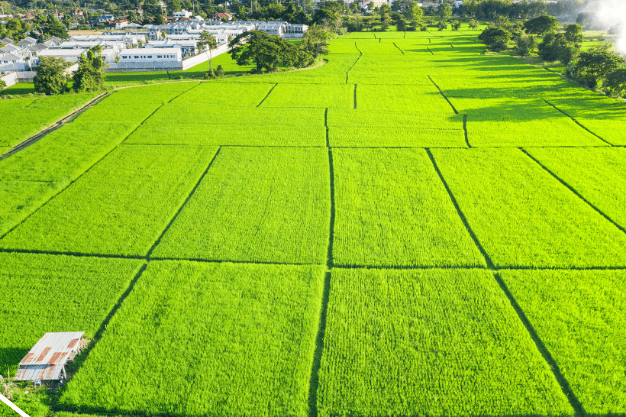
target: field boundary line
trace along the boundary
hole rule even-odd
[[[314,353],[309,383],[309,393],[308,402],[309,408],[308,417],[318,417],[317,398],[317,394],[319,386],[319,374],[321,366],[321,362],[324,346],[324,339],[326,331],[328,307],[330,294],[331,278],[331,271],[326,271],[324,279],[324,283],[322,291],[322,296],[320,312],[320,316],[318,324],[318,331],[316,336]]]
[[[197,82],[199,83],[195,85],[181,93],[177,95],[168,101],[167,102],[166,104],[170,104],[171,103],[176,99],[194,89],[194,88],[198,87],[204,83],[201,82]]]
[[[577,120],[573,117],[555,105],[542,98],[543,101],[572,120],[579,126],[602,141],[610,146],[614,146],[613,144],[607,141],[583,125]]]
[[[116,150],[119,146],[119,143],[107,152],[84,171],[80,174],[74,179],[68,182],[65,186],[61,187],[58,191],[31,212],[15,225],[4,233],[0,235],[0,240],[1,240],[21,225],[36,213],[44,207],[59,195],[76,182],[89,172],[93,168],[110,154]]]
[[[7,158],[37,142],[56,130],[75,120],[79,116],[87,110],[92,107],[105,98],[111,93],[106,92],[99,95],[73,111],[69,114],[58,120],[53,123],[34,135],[11,147],[8,151],[0,156],[0,161]]]
[[[416,265],[412,266],[406,265],[362,265],[334,264],[332,269],[346,269],[369,270],[430,270],[434,269],[441,270],[489,270],[488,266],[480,265],[451,266],[440,266]]]
[[[618,228],[621,232],[626,234],[626,229],[620,225],[612,219],[588,200],[584,197],[569,184],[554,173],[544,165],[537,159],[530,154],[529,152],[522,148],[519,148],[519,150],[532,160],[563,185],[594,210],[608,221]]]
[[[357,84],[355,84],[354,87],[354,105],[353,109],[357,109]]]
[[[147,253],[145,257],[146,260],[150,260],[153,252],[159,244],[164,236],[169,230],[172,225],[180,214],[199,186],[213,164],[220,152],[222,148],[219,147],[204,171],[192,189],[178,209],[152,246]]]
[[[278,84],[279,83],[275,83],[270,89],[266,95],[256,107],[260,107],[266,99],[267,99],[274,89]]]
[[[471,144],[469,143],[467,127],[467,115],[463,115],[463,128],[465,137],[465,141],[468,148],[472,148]]]
[[[433,51],[428,47],[427,46],[427,50],[433,55],[435,55]]]
[[[576,416],[584,416],[586,413],[582,405],[572,390],[567,380],[563,375],[558,365],[545,345],[538,335],[534,327],[530,321],[498,272],[493,271],[493,275],[496,281],[502,290],[524,326],[528,332],[536,347],[550,368],[560,387],[563,393],[566,397],[574,410]]]
[[[439,91],[442,96],[448,103],[451,107],[456,115],[460,114],[459,113],[452,103],[450,101],[446,96],[443,91],[435,82],[429,74],[428,76],[427,76],[432,83]]]
[[[102,337],[108,326],[111,320],[115,315],[125,300],[131,293],[135,285],[147,268],[148,262],[144,260],[144,262],[135,275],[124,292],[102,322],[91,341],[83,351],[75,358],[73,367],[79,369],[88,358],[90,353]],[[53,400],[50,408],[53,412],[58,411],[56,401]]]
[[[328,152],[329,169],[330,195],[329,242],[327,252],[327,260],[326,265],[330,270],[333,266],[333,257],[334,235],[335,217],[336,213],[335,204],[335,194],[334,171],[334,162],[332,150],[329,140],[329,131],[327,119],[328,108],[327,107],[325,114],[326,140]]]
[[[304,262],[302,263],[262,261],[233,260],[226,259],[224,260],[214,259],[192,258],[161,257],[157,256],[153,257],[151,256],[149,260],[144,257],[140,258],[149,261],[147,262],[166,261],[195,262],[200,263],[220,264],[223,263],[244,264],[249,265],[260,265],[283,266],[292,266],[296,267],[303,266],[325,266],[325,263],[308,263]]]
[[[436,172],[445,188],[457,212],[467,231],[484,258],[488,269],[495,270],[495,267],[491,259],[471,227],[465,215],[462,211],[458,203],[441,172],[430,149],[426,147],[426,151]]]
[[[393,41],[393,45],[404,55],[405,54],[403,50],[399,48],[397,44],[394,42]]]
[[[363,54],[359,49],[357,45],[356,40],[354,44],[355,45],[355,49],[359,52],[359,56],[352,65],[346,72],[346,77],[345,84],[348,84],[349,74],[349,73],[355,66],[363,55]]]
[[[104,254],[76,252],[54,251],[20,249],[0,248],[0,253],[14,253],[27,254],[40,255],[63,256],[93,258],[121,259],[140,260],[145,260],[145,256],[139,255]]]

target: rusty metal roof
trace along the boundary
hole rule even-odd
[[[15,380],[54,380],[58,379],[67,361],[75,356],[78,352],[81,346],[79,342],[85,332],[62,332],[60,333],[46,333],[35,345],[21,361]]]

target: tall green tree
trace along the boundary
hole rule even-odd
[[[440,4],[437,10],[437,13],[441,21],[447,21],[447,20],[452,14],[452,9],[449,3],[442,3],[444,4]]]
[[[212,50],[217,47],[217,43],[216,39],[214,35],[204,30],[200,35],[199,41],[197,44],[200,51],[208,48],[209,52],[209,74],[213,76],[212,61]]]
[[[54,57],[44,57],[39,58],[39,62],[36,68],[36,75],[34,78],[34,87],[37,92],[48,94],[60,94],[67,91],[67,78],[64,72],[66,68],[66,63],[63,59]]]
[[[611,72],[607,75],[603,85],[610,95],[617,97],[621,97],[626,91],[626,68],[621,68]]]
[[[565,37],[568,42],[577,43],[583,43],[583,27],[578,24],[569,24],[565,29]]]
[[[528,33],[542,35],[549,32],[555,31],[559,26],[559,22],[556,18],[547,15],[543,15],[527,21],[523,23],[524,28]]]
[[[74,82],[73,88],[77,91],[81,92],[90,91],[99,91],[104,88],[105,82],[104,70],[107,65],[103,60],[101,54],[102,50],[100,45],[90,49],[79,58],[79,68],[72,77]]]
[[[228,44],[232,48],[229,52],[232,58],[239,65],[248,65],[253,64],[257,67],[252,72],[260,73],[264,71],[275,71],[279,65],[292,66],[300,64],[300,60],[301,56],[297,47],[292,43],[278,36],[272,36],[260,31],[249,31],[238,35]]]
[[[571,71],[571,75],[585,83],[589,87],[596,87],[599,83],[604,81],[609,74],[623,66],[625,59],[610,51],[608,45],[587,51],[581,52],[578,60],[575,66]]]
[[[404,15],[407,20],[411,22],[420,22],[423,16],[423,10],[416,1],[414,1],[409,4],[404,12]]]

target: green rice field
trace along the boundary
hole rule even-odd
[[[0,161],[0,376],[14,375],[21,359],[45,332],[83,331],[90,344],[71,366],[70,379],[57,391],[22,384],[13,401],[33,417],[157,416],[298,417],[626,417],[626,104],[585,90],[552,73],[509,56],[485,54],[475,31],[441,32],[350,33],[332,41],[324,65],[307,70],[209,80],[176,80],[185,74],[150,74],[152,84],[112,90],[71,121]],[[2,137],[0,155],[91,100],[95,95],[0,99]],[[225,54],[213,60],[230,74],[243,71]],[[109,83],[128,86],[143,76],[132,76],[109,76]],[[17,415],[0,403],[0,417]]]

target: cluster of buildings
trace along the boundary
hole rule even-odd
[[[163,25],[146,25],[139,29],[110,30],[97,35],[73,35],[66,41],[53,37],[39,44],[36,39],[28,37],[16,44],[10,39],[0,40],[4,45],[0,50],[0,73],[15,71],[31,71],[38,63],[40,58],[45,56],[58,57],[69,63],[77,63],[82,55],[90,48],[101,46],[103,60],[110,66],[109,70],[152,69],[174,68],[179,66],[184,59],[194,57],[200,53],[198,46],[201,34],[205,31],[215,36],[220,52],[226,51],[229,40],[247,31],[257,30],[287,38],[301,38],[308,29],[307,25],[289,23],[282,21],[239,21],[205,20],[198,16],[192,19],[186,18]]]

